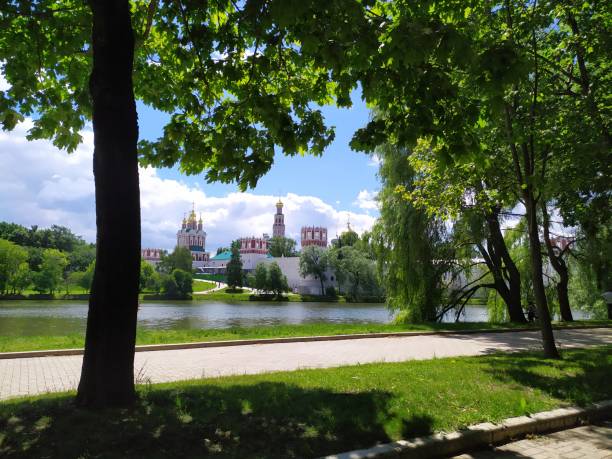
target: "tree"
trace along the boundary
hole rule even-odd
[[[365,8],[364,17],[369,18],[378,47],[376,51],[360,48],[357,41],[347,42],[338,57],[340,67],[348,67],[361,84],[365,101],[385,113],[385,119],[374,119],[354,135],[351,145],[356,149],[372,152],[380,143],[391,142],[405,148],[413,148],[421,138],[438,146],[441,159],[451,165],[453,159],[473,159],[477,163],[485,160],[484,152],[492,150],[507,157],[512,170],[513,186],[509,191],[520,199],[526,211],[532,286],[540,320],[544,352],[549,357],[558,358],[543,280],[538,204],[549,177],[551,163],[570,163],[584,152],[591,158],[606,158],[610,164],[609,104],[605,102],[605,88],[610,87],[609,50],[606,29],[607,7],[597,3],[501,2],[475,2],[467,9],[463,3],[446,2],[433,8],[426,2],[377,2],[372,9]],[[320,42],[314,51],[324,58],[331,45]],[[357,55],[369,64],[366,68],[355,61]],[[605,170],[599,169],[599,177],[606,177]],[[589,145],[579,151],[575,145]],[[406,41],[415,45],[407,50]],[[367,28],[358,32],[368,34]]]
[[[270,239],[269,248],[269,252],[272,257],[292,257],[296,256],[296,249],[295,251],[296,244],[295,240],[290,238],[282,237],[277,236]]]
[[[254,277],[254,286],[256,290],[260,291],[266,291],[268,286],[268,270],[265,263],[261,262],[256,265]]]
[[[147,289],[154,292],[157,294],[161,293],[162,287],[162,278],[163,274],[161,274],[155,271],[152,276],[148,279],[146,286]]]
[[[82,247],[89,247],[81,237],[74,234],[69,228],[57,225],[53,225],[47,229],[41,229],[37,226],[33,226],[29,229],[21,225],[7,222],[0,222],[0,237],[11,241],[19,245],[24,246],[44,248],[54,248],[64,252],[72,252]]]
[[[153,266],[145,260],[141,260],[140,273],[140,292],[144,291],[151,283],[151,279],[155,274],[155,270]]]
[[[15,277],[18,276],[22,263],[26,263],[28,254],[27,250],[5,239],[0,239],[0,293],[8,293],[9,288],[15,290]]]
[[[35,115],[29,139],[51,138],[55,146],[73,151],[81,141],[79,131],[89,119],[93,121],[97,227],[96,264],[89,307],[83,367],[76,400],[83,406],[128,405],[134,401],[133,365],[139,283],[140,245],[140,217],[138,159],[153,166],[169,166],[180,162],[183,171],[191,174],[207,170],[207,180],[236,181],[242,189],[253,185],[272,165],[276,144],[287,155],[308,152],[319,154],[333,139],[333,131],[325,126],[320,110],[313,105],[329,101],[329,71],[301,57],[297,41],[284,30],[293,6],[282,2],[251,2],[175,3],[116,0],[96,0],[67,6],[62,2],[0,2],[0,63],[10,88],[0,96],[0,121],[4,129],[12,129],[25,116]],[[139,143],[135,98],[155,108],[172,114],[160,140]],[[341,14],[348,9],[337,6],[333,9]],[[311,24],[319,22],[316,15],[311,17]]]
[[[352,246],[359,242],[359,235],[355,231],[351,229],[349,225],[346,231],[340,234],[340,236],[334,241],[333,246],[337,248]]]
[[[84,271],[74,271],[69,273],[65,281],[65,290],[66,294],[70,294],[71,287],[81,287],[85,292],[87,289],[83,287],[83,279],[86,274]]]
[[[330,265],[333,269],[339,285],[345,287],[350,298],[354,300],[358,299],[362,293],[368,296],[376,296],[380,294],[381,290],[378,284],[375,271],[376,267],[375,262],[367,257],[366,254],[353,245],[347,245],[336,249],[332,249],[329,256],[330,261]]]
[[[321,288],[321,295],[325,295],[325,290],[324,283],[326,279],[326,272],[328,268],[328,256],[326,250],[317,246],[309,246],[302,249],[299,262],[300,274],[304,277],[311,275],[319,280]]]
[[[442,161],[438,148],[425,141],[420,141],[412,151],[408,161],[415,171],[416,179],[412,190],[404,190],[404,195],[413,205],[425,209],[429,214],[437,216],[448,222],[452,236],[457,266],[452,275],[454,279],[465,279],[462,285],[452,291],[446,309],[457,308],[457,316],[471,297],[481,288],[494,288],[506,304],[509,319],[514,322],[526,322],[521,303],[521,277],[506,245],[501,226],[503,215],[511,212],[518,202],[515,196],[504,191],[513,186],[507,178],[512,176],[503,155],[491,150],[486,156],[486,160],[479,164],[465,160],[456,162],[450,167]],[[489,274],[479,272],[476,279],[473,272],[484,265]],[[482,258],[482,264],[475,262],[475,258]]]
[[[172,272],[172,276],[174,279],[176,284],[177,290],[177,295],[183,298],[190,298],[193,291],[193,277],[190,271],[185,271],[180,269],[176,269]]]
[[[550,264],[557,274],[559,278],[556,284],[557,299],[559,303],[560,316],[563,321],[573,321],[573,317],[570,306],[568,290],[569,282],[569,269],[566,261],[567,255],[574,241],[572,241],[563,247],[558,247],[553,241],[550,234],[550,221],[549,212],[547,208],[546,201],[542,198],[540,202],[542,210],[542,221],[545,250]]]
[[[91,263],[95,258],[95,247],[92,245],[86,244],[77,245],[68,255],[69,259],[68,271],[85,271]]]
[[[46,292],[53,295],[63,281],[64,270],[68,264],[68,259],[65,254],[56,249],[45,249],[43,253],[43,257],[40,271],[33,276],[35,290],[42,292]]]
[[[170,297],[174,297],[178,296],[178,288],[176,280],[172,274],[161,273],[161,290],[166,296]]]
[[[610,313],[604,300],[602,294],[607,291],[612,291],[612,270],[610,266],[612,258],[612,219],[608,218],[607,224],[602,225],[594,235],[587,236],[581,227],[576,235],[576,242],[569,253],[568,266],[571,272],[569,284],[569,294],[572,305],[577,308],[588,312],[592,317],[601,319],[610,318]]]
[[[11,290],[13,294],[20,294],[30,285],[32,278],[32,274],[29,268],[29,265],[25,262],[21,262],[18,266],[15,272],[11,275],[10,275],[8,280],[7,285]]]
[[[239,241],[233,241],[231,248],[231,256],[230,260],[227,264],[226,268],[227,276],[227,282],[229,287],[233,289],[243,286],[243,281],[242,262],[240,255],[240,245]]]
[[[267,285],[266,290],[274,292],[278,299],[280,298],[283,292],[287,292],[289,289],[287,279],[283,274],[279,266],[276,262],[272,262],[269,267],[268,272],[267,281]]]
[[[162,253],[160,262],[157,267],[160,272],[171,273],[176,269],[178,269],[191,272],[192,269],[193,259],[191,252],[187,247],[182,247],[176,246],[172,253],[168,254]]]
[[[444,290],[444,277],[450,271],[454,257],[448,239],[445,225],[443,220],[427,213],[424,209],[416,207],[404,198],[403,194],[413,189],[416,176],[408,161],[409,151],[390,145],[383,145],[377,151],[381,159],[379,174],[382,186],[379,193],[380,217],[373,230],[376,243],[379,275],[383,278],[389,307],[402,312],[402,318],[412,322],[432,321],[436,320],[441,307]]]
[[[28,254],[28,263],[31,271],[38,271],[42,262],[42,257],[44,249],[37,247],[26,247]]]
[[[94,274],[95,268],[95,258],[89,265],[80,281],[80,285],[85,291],[89,293],[90,292]]]

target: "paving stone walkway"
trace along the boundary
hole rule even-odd
[[[551,459],[612,459],[612,422],[606,422],[596,425],[589,425],[541,436],[532,437],[497,447],[458,456],[453,459],[503,459],[518,458]]]
[[[495,352],[541,348],[539,332],[526,332],[437,335],[289,343],[264,344],[176,350],[137,352],[135,358],[135,373],[137,381],[157,383],[216,376],[250,374],[306,368],[322,368],[370,362],[393,362],[440,357],[479,355]],[[75,389],[78,383],[83,356],[51,356],[43,357],[11,359],[0,359],[0,400],[12,397]],[[558,346],[562,348],[606,344],[612,344],[612,328],[555,330]]]

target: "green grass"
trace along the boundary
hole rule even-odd
[[[503,323],[464,322],[460,323],[394,324],[346,324],[318,323],[294,325],[282,325],[251,327],[236,327],[221,329],[157,330],[140,329],[137,333],[137,344],[160,344],[247,339],[260,339],[284,337],[372,333],[415,331],[464,330],[518,328],[524,326],[519,324]],[[11,352],[35,350],[79,348],[83,347],[84,337],[81,333],[67,335],[31,336],[20,337],[0,336],[0,352]],[[585,326],[612,326],[612,321],[608,320],[599,321],[576,321],[570,324],[556,322],[555,327],[563,327],[568,325]],[[535,330],[538,326],[531,325]]]
[[[70,393],[4,401],[0,406],[0,455],[4,458],[76,457],[99,458],[163,458],[168,457],[271,458],[314,457],[438,431],[451,431],[471,424],[537,412],[571,404],[583,405],[594,401],[612,398],[612,386],[608,383],[612,369],[612,346],[564,351],[564,360],[546,360],[537,353],[510,354],[374,364],[192,381],[139,387],[140,400],[133,409],[115,409],[93,412],[75,408]]]
[[[200,281],[194,281],[193,284],[193,292],[202,292],[210,290],[216,287],[216,283],[212,282]]]
[[[230,288],[209,293],[204,296],[198,296],[193,299],[197,300],[234,301],[258,301],[251,298],[255,294],[249,290],[238,289],[238,292],[233,292]],[[283,301],[288,301],[293,302],[302,300],[301,296],[291,293],[284,295]],[[263,301],[271,301],[270,299],[262,300]]]

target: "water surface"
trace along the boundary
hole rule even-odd
[[[289,324],[328,323],[346,324],[367,323],[389,323],[393,318],[393,314],[382,304],[299,302],[230,302],[193,300],[195,301],[148,301],[141,303],[138,315],[138,328],[143,329],[172,330],[197,329],[211,329]],[[26,300],[22,301],[0,301],[0,336],[17,336],[60,335],[84,332],[86,324],[87,303],[79,301],[47,301]],[[467,306],[459,321],[484,322],[488,319],[487,308],[483,306]],[[452,311],[444,317],[444,322],[454,322],[456,315]],[[575,314],[577,319],[583,318],[581,314]]]

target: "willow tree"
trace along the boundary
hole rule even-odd
[[[416,206],[425,209],[429,213],[445,220],[451,224],[457,262],[462,269],[457,270],[456,275],[464,274],[467,282],[458,289],[454,289],[448,307],[463,307],[472,295],[482,288],[491,288],[496,290],[506,305],[509,319],[514,322],[526,322],[521,303],[521,276],[505,242],[501,226],[505,215],[510,212],[517,202],[515,195],[505,191],[512,187],[511,174],[504,156],[495,150],[482,151],[485,161],[478,163],[467,158],[460,158],[449,165],[441,161],[436,148],[422,140],[411,153],[409,160],[417,175],[413,188],[403,195]],[[477,269],[479,276],[474,276],[474,267],[486,269]],[[473,261],[481,257],[482,262]],[[486,142],[487,138],[483,136],[482,140]]]
[[[453,258],[449,248],[445,226],[442,220],[427,213],[425,209],[417,207],[404,198],[404,194],[413,188],[416,178],[415,173],[408,161],[409,154],[407,150],[385,144],[376,151],[381,160],[379,171],[381,187],[378,197],[380,209],[380,218],[374,229],[374,239],[378,247],[377,258],[387,297],[387,302],[390,308],[400,311],[403,319],[413,322],[435,321],[441,306],[444,292],[444,276],[448,271]]]
[[[303,57],[283,26],[295,6],[283,1],[250,1],[237,3],[227,0],[161,2],[154,0],[92,0],[85,2],[70,0],[15,1],[0,0],[0,69],[10,88],[0,92],[0,121],[4,130],[10,130],[26,117],[31,118],[28,139],[51,139],[54,145],[72,152],[82,140],[80,131],[91,121],[94,134],[93,168],[95,183],[97,242],[96,266],[89,304],[84,361],[76,400],[86,406],[128,405],[135,399],[133,365],[139,285],[140,244],[139,161],[159,167],[179,164],[181,171],[192,175],[206,170],[207,180],[236,181],[242,189],[254,185],[259,177],[271,168],[276,146],[289,155],[307,153],[320,154],[333,137],[313,103],[329,103],[330,74]],[[139,142],[136,99],[170,116],[159,140]],[[328,12],[338,19],[352,14],[353,6],[329,5]],[[319,20],[311,15],[311,24]]]

